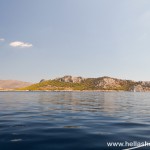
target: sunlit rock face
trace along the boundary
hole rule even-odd
[[[85,78],[79,77],[65,76],[64,77],[55,79],[56,80],[64,82],[68,82],[77,83],[81,83],[84,79]]]
[[[141,84],[141,82],[139,82],[135,85],[131,87],[130,91],[139,92],[145,92],[150,91],[150,87],[149,84],[145,83],[143,85],[143,80]]]
[[[111,78],[106,78],[108,77],[104,78],[98,82],[97,86],[105,88],[110,87],[120,87],[119,81],[115,79]]]
[[[143,89],[142,85],[136,85],[135,87],[134,85],[133,91],[136,92],[140,92],[144,91],[144,87]]]
[[[140,81],[139,83],[143,86],[148,87],[150,87],[150,81]]]

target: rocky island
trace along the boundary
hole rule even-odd
[[[91,78],[75,77],[69,75],[63,77],[52,79],[54,80],[46,80],[42,79],[39,83],[33,84],[29,86],[23,88],[19,88],[18,90],[37,91],[41,90],[46,91],[58,91],[65,90],[70,91],[75,90],[84,91],[88,90],[113,91],[111,90],[120,91],[126,91],[143,92],[150,91],[150,82],[148,81],[140,81],[126,80],[109,77],[106,76],[102,77],[95,78]]]

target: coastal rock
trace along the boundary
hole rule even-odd
[[[138,92],[143,92],[144,91],[144,87],[143,89],[142,85],[138,84],[140,85],[136,85],[130,88],[132,89],[129,91]]]
[[[112,87],[120,87],[118,80],[112,78],[106,77],[102,79],[98,82],[97,86],[105,88]]]

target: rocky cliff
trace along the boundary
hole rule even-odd
[[[81,83],[84,79],[85,81],[85,78],[79,77],[75,77],[68,75],[70,76],[66,76],[59,78],[53,79],[55,80],[63,82],[68,82],[77,83]]]

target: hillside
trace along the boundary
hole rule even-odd
[[[0,80],[0,90],[10,89],[14,89],[26,87],[31,85],[32,83],[20,81],[14,80]]]
[[[133,91],[150,91],[150,82],[139,82],[141,81],[136,82],[131,80],[125,80],[114,78],[109,77],[105,76],[106,77],[92,78],[73,77],[71,76],[63,76],[65,77],[58,78],[51,80],[42,80],[38,83],[18,90],[114,90]]]

